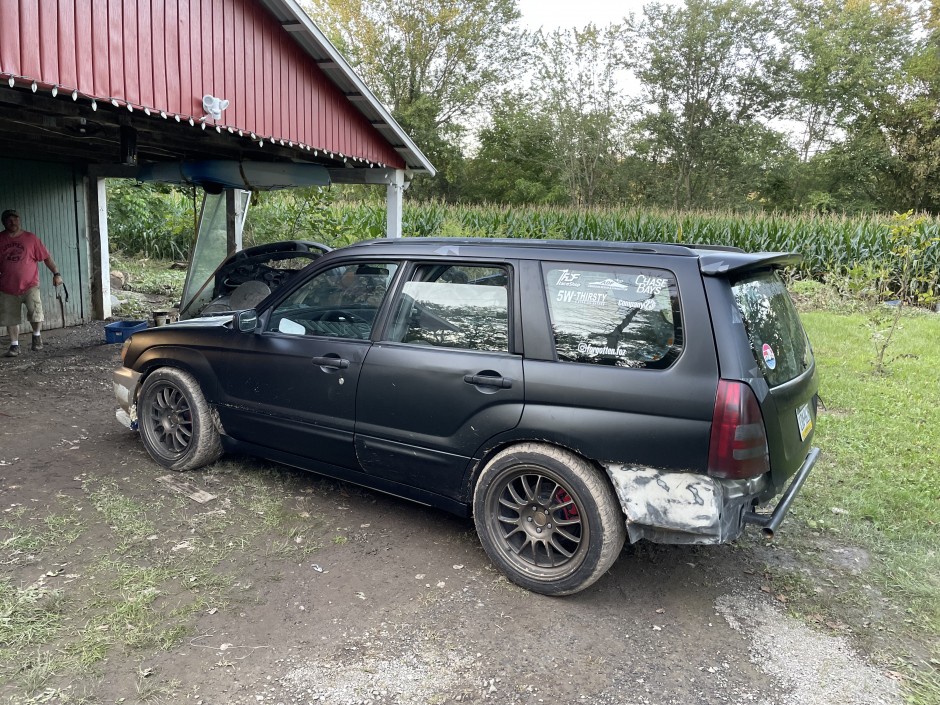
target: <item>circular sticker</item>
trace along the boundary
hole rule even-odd
[[[762,347],[762,353],[766,366],[771,370],[775,369],[776,365],[776,360],[774,352],[770,345],[765,343]]]

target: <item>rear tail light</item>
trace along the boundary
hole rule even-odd
[[[720,380],[714,409],[709,451],[708,472],[711,476],[728,479],[745,479],[759,476],[769,471],[769,452],[766,433],[760,408],[754,392],[743,382]]]

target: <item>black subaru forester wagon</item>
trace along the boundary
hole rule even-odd
[[[122,347],[123,365],[112,375],[122,422],[139,432],[153,460],[171,469],[188,470],[214,462],[225,451],[245,452],[472,517],[487,554],[512,581],[538,593],[571,594],[591,585],[613,564],[626,538],[666,543],[718,544],[734,540],[750,522],[769,535],[776,530],[819,455],[812,444],[818,399],[814,355],[778,270],[799,262],[798,255],[649,243],[418,238],[366,242],[326,253],[254,307],[135,333]],[[782,493],[772,513],[757,511]]]

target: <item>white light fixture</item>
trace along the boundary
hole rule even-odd
[[[11,88],[15,87],[15,79],[13,75],[11,75],[8,80],[8,83]]]
[[[51,90],[52,97],[57,97],[58,91],[58,85],[53,85],[52,89]]]
[[[145,115],[150,116],[151,114],[151,112],[149,108],[145,106],[144,111]]]
[[[93,111],[96,111],[97,109],[97,103],[95,99],[92,99],[91,103],[91,107]]]
[[[38,89],[38,85],[37,85],[36,81],[33,81],[31,85],[31,91],[34,93],[36,93]]]
[[[71,95],[73,101],[77,101],[79,95],[77,89],[75,91],[74,89]]]
[[[110,103],[111,101],[112,106],[117,107],[119,107],[119,103],[117,99],[115,98],[111,98]]]
[[[205,112],[215,120],[221,119],[223,111],[230,105],[230,101],[216,97],[210,94],[206,94],[202,100],[202,105]]]

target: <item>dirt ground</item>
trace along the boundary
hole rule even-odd
[[[495,572],[478,543],[472,522],[373,492],[247,458],[225,459],[213,468],[176,477],[215,497],[202,505],[156,479],[167,474],[149,459],[136,436],[115,422],[110,375],[118,360],[119,345],[105,345],[102,322],[45,334],[47,349],[0,361],[0,582],[12,588],[40,590],[60,628],[16,643],[4,626],[17,606],[0,602],[0,702],[349,704],[488,703],[702,704],[723,703],[900,703],[896,682],[855,654],[843,638],[812,629],[789,617],[765,577],[765,564],[801,566],[787,551],[786,527],[773,547],[751,536],[737,545],[714,547],[628,546],[611,571],[589,590],[568,598],[546,598],[516,588]],[[157,588],[139,588],[141,569],[166,569]],[[147,622],[158,637],[130,639]],[[138,614],[123,610],[120,604],[142,605]],[[74,526],[74,532],[50,530],[63,524]]]

